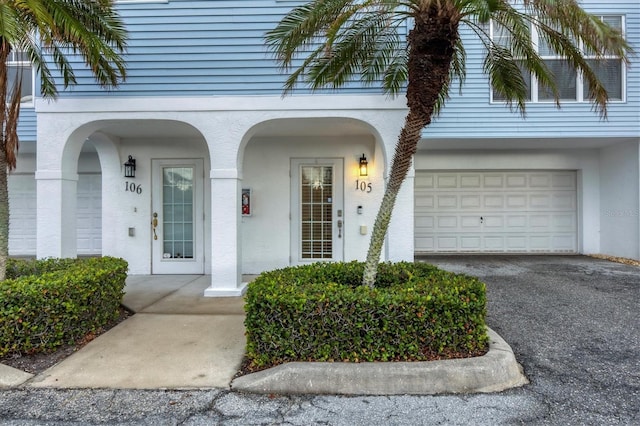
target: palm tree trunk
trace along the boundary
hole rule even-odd
[[[7,71],[6,61],[12,48],[6,40],[0,38],[0,137],[0,281],[4,280],[6,276],[6,264],[8,256],[9,214],[8,186],[7,182],[9,165],[7,155],[7,131],[6,127],[7,109]]]
[[[414,28],[410,31],[407,38],[409,47],[408,68],[407,102],[409,111],[397,143],[391,167],[389,179],[374,225],[364,270],[362,284],[371,288],[374,287],[381,251],[398,193],[410,167],[413,156],[416,152],[422,129],[430,124],[434,109],[439,100],[442,90],[449,82],[450,67],[458,37],[458,25],[460,16],[454,4],[434,2],[415,18]]]
[[[7,179],[8,177],[6,155],[3,149],[0,149],[0,281],[4,280],[6,276],[6,264],[8,256],[9,217],[9,204]]]
[[[423,118],[410,111],[405,119],[405,123],[398,140],[392,164],[389,178],[382,201],[375,220],[370,243],[367,255],[363,277],[363,284],[371,288],[374,286],[382,248],[398,193],[411,165],[413,155],[415,154],[422,130],[426,125]]]

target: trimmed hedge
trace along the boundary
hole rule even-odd
[[[7,271],[7,280],[0,282],[0,357],[15,353],[24,353],[28,354],[51,351],[64,344],[72,344],[81,338],[118,318],[128,266],[125,260],[109,257],[82,259],[8,260]]]
[[[381,263],[375,289],[360,285],[364,264],[359,262],[345,263],[318,263],[306,266],[286,268],[264,273],[248,286],[246,301],[247,369],[254,370],[292,361],[417,361],[483,355],[489,346],[485,322],[486,312],[485,285],[476,278],[443,271],[434,266],[422,263]]]

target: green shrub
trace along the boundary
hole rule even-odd
[[[485,322],[486,312],[485,285],[475,278],[443,271],[431,265],[420,263],[384,263],[380,265],[376,288],[372,289],[360,285],[364,265],[358,262],[344,263],[320,263],[304,266],[287,268],[264,273],[249,285],[246,297],[246,325],[248,369],[258,369],[292,361],[416,361],[480,355],[486,352],[488,340]]]
[[[15,353],[27,353],[48,352],[64,344],[70,344],[118,318],[128,266],[127,262],[121,259],[107,257],[82,259],[10,260],[7,267],[9,279],[0,283],[0,356]]]

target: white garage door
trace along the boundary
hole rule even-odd
[[[8,181],[10,204],[10,218],[9,251],[10,255],[25,256],[34,256],[36,252],[36,182],[33,174],[11,174]],[[97,255],[101,253],[101,174],[81,174],[78,181],[77,224],[77,253],[83,255]]]
[[[77,191],[77,253],[81,255],[96,255],[101,254],[101,222],[102,218],[101,214],[102,210],[101,201],[101,174],[80,174],[79,177]]]
[[[577,249],[576,171],[434,172],[417,171],[415,179],[415,252],[476,252],[480,253],[501,252],[526,253],[575,253]]]
[[[10,174],[8,180],[10,216],[9,247],[9,255],[15,255],[32,256],[36,254],[36,182],[33,174]]]

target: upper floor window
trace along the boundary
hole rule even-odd
[[[531,28],[531,34],[532,42],[541,57],[552,74],[558,90],[561,101],[589,102],[589,90],[588,83],[582,79],[581,75],[563,58],[553,51],[538,34],[535,28]],[[612,56],[597,57],[593,52],[583,51],[587,61],[607,91],[611,101],[624,101],[624,93],[625,69],[621,58]],[[532,102],[554,102],[553,92],[548,88],[537,84],[535,77],[523,69],[523,75],[529,91],[527,99]],[[496,43],[508,47],[510,42],[510,32],[492,22],[491,29],[492,38]],[[599,16],[606,23],[623,32],[623,16],[608,16]],[[504,97],[492,90],[492,101],[503,101]]]
[[[10,91],[18,77],[20,75],[22,79],[21,92],[21,101],[24,103],[29,103],[33,102],[33,72],[31,64],[25,53],[20,51],[12,50],[6,62],[7,68],[7,76],[9,92],[7,96],[10,96]]]

